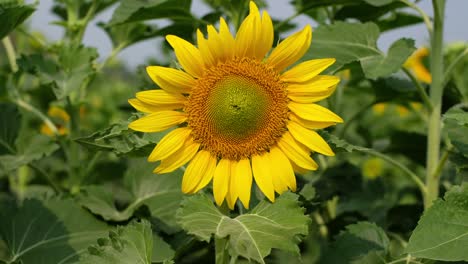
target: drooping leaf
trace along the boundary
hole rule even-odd
[[[336,63],[329,69],[336,70],[340,68],[344,65],[355,61],[359,61],[367,78],[376,79],[380,77],[388,76],[400,69],[402,65],[415,49],[413,40],[407,39],[401,39],[392,44],[386,56],[383,52],[378,49],[376,44],[380,33],[376,24],[370,22],[365,24],[357,23],[352,24],[348,23],[338,22],[332,25],[327,25],[319,26],[314,32],[314,39],[311,47],[305,57],[305,59],[320,58],[336,58]]]
[[[240,215],[234,218],[223,215],[214,205],[211,199],[203,194],[193,196],[185,200],[177,214],[178,221],[187,232],[194,235],[200,239],[208,242],[213,234],[218,238],[227,238],[229,241],[229,252],[232,257],[242,256],[246,258],[255,260],[261,263],[265,263],[263,259],[270,254],[272,248],[275,248],[292,252],[298,254],[299,252],[297,245],[300,235],[306,235],[308,231],[308,224],[310,220],[304,213],[303,209],[298,205],[297,200],[298,196],[291,193],[285,193],[278,198],[273,204],[264,200],[248,213]]]
[[[6,103],[0,103],[0,154],[8,154],[14,153],[16,149],[15,146],[15,141],[19,131],[21,119],[21,116],[16,106],[12,104]]]
[[[20,262],[24,264],[77,263],[78,255],[85,251],[87,246],[106,233],[110,228],[104,223],[99,221],[86,211],[77,205],[71,200],[63,200],[53,199],[45,201],[33,200],[24,200],[22,207],[17,208],[16,206],[3,202],[0,207],[0,216],[2,220],[0,227],[0,236],[4,241],[7,247],[9,255],[7,263]]]
[[[387,17],[382,18],[375,22],[378,26],[381,32],[389,31],[390,30],[397,29],[402,27],[411,26],[416,24],[423,23],[423,18],[417,15],[412,14],[401,11],[395,11]]]
[[[355,19],[359,20],[361,22],[376,21],[382,16],[398,8],[405,7],[406,5],[400,2],[390,3],[390,2],[394,0],[390,0],[390,1],[379,6],[364,3],[362,4],[345,6],[338,10],[335,14],[334,18],[338,20]]]
[[[395,2],[398,0],[363,0],[369,4],[373,5],[374,6],[381,6],[389,4],[393,2]]]
[[[6,36],[12,31],[26,20],[35,10],[34,5],[24,5],[16,3],[13,2],[13,3],[0,2],[0,16],[2,20],[2,23],[0,23],[0,39],[2,39]]]
[[[111,151],[119,155],[143,156],[147,156],[154,147],[156,142],[157,142],[168,132],[152,133],[144,133],[144,134],[136,132],[128,128],[128,124],[137,118],[132,117],[127,121],[123,121],[111,125],[105,129],[94,133],[86,137],[76,139],[77,142],[90,149],[96,151]]]
[[[78,16],[81,18],[85,17],[88,12],[93,4],[95,5],[94,10],[94,14],[98,14],[116,2],[118,1],[116,0],[101,0],[95,1],[87,0],[83,0],[76,3],[79,4],[78,9]],[[64,3],[64,1],[56,1],[58,2],[54,2],[54,6],[52,8],[52,12],[58,16],[63,20],[67,20],[67,7]]]
[[[151,264],[153,249],[153,236],[150,222],[143,220],[140,222],[134,221],[126,226],[120,226],[114,231],[110,231],[108,237],[102,237],[97,240],[97,245],[90,246],[87,253],[82,256],[79,263],[82,264],[126,264],[130,263],[141,264]]]
[[[59,148],[58,144],[54,143],[49,137],[42,135],[36,135],[17,147],[17,152],[13,154],[0,155],[0,168],[3,170],[0,170],[0,175],[5,174],[20,167],[20,166],[28,164],[45,156],[49,156]]]
[[[114,12],[109,25],[114,25],[145,20],[167,18],[174,20],[193,20],[190,12],[191,0],[123,0]]]
[[[155,164],[148,163],[145,159],[139,159],[132,162],[124,177],[125,186],[132,196],[132,199],[124,210],[118,210],[115,206],[115,201],[113,195],[101,186],[90,186],[83,188],[83,192],[78,197],[80,204],[87,208],[92,212],[103,217],[105,220],[120,221],[128,220],[140,206],[146,205],[152,215],[160,220],[165,224],[175,230],[179,229],[178,228],[175,221],[175,213],[182,199],[183,195],[180,189],[182,171],[178,170],[172,173],[159,175],[152,173]]]
[[[447,261],[468,261],[468,227],[468,184],[463,184],[465,185],[452,187],[445,195],[444,199],[437,199],[434,203],[424,214],[421,218],[416,228],[410,238],[406,252],[416,257]]]

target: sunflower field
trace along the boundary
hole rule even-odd
[[[446,41],[446,2],[462,5],[464,1],[428,0],[44,0],[38,1],[0,0],[0,209],[0,264],[42,264],[259,263],[404,264],[468,263],[468,37],[460,36],[464,41]],[[90,26],[113,45],[107,53],[88,43]],[[39,9],[46,3],[53,23],[41,23],[42,32],[35,29]],[[417,44],[405,28],[419,26],[427,37],[424,45]],[[142,51],[141,43],[151,43],[145,57],[133,65],[125,60]],[[380,42],[388,32],[398,36],[385,49]],[[293,13],[278,17],[271,9],[287,6]],[[53,39],[47,36],[48,29],[60,29],[60,36]],[[422,8],[423,1],[432,9]]]

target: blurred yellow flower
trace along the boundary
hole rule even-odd
[[[423,60],[424,59],[429,56],[429,49],[426,47],[422,47],[415,51],[407,60],[404,65],[407,69],[408,69],[414,74],[417,79],[425,83],[430,84],[432,81],[432,77],[430,72],[426,66],[424,65]]]
[[[172,34],[166,37],[184,71],[170,68],[155,66],[147,67],[148,75],[163,89],[139,92],[129,103],[138,110],[148,114],[128,125],[134,130],[144,132],[159,132],[177,126],[160,141],[148,158],[150,162],[161,161],[154,173],[170,173],[190,161],[185,171],[182,183],[182,190],[185,194],[198,192],[212,181],[215,201],[220,206],[225,200],[232,210],[238,198],[247,209],[249,205],[252,180],[272,203],[275,199],[275,192],[280,194],[289,189],[294,191],[296,187],[294,168],[301,170],[316,170],[318,166],[310,156],[310,150],[329,156],[335,155],[328,144],[315,130],[344,122],[341,118],[329,110],[315,103],[331,95],[339,81],[339,77],[319,74],[336,61],[331,58],[305,61],[289,68],[303,56],[311,44],[312,31],[309,25],[282,41],[270,52],[274,40],[272,20],[267,12],[260,13],[255,3],[250,1],[250,13],[244,20],[235,37],[230,32],[230,28],[221,17],[218,32],[212,24],[207,27],[208,39],[198,29],[197,34],[197,47]]]
[[[384,113],[387,106],[387,103],[377,103],[372,106],[372,109],[375,114],[380,115]]]
[[[364,162],[362,166],[362,172],[363,176],[369,179],[375,179],[383,174],[384,165],[383,161],[380,158],[374,157],[375,158],[370,158],[365,161]]]
[[[47,114],[52,120],[54,124],[57,128],[59,135],[64,135],[68,134],[68,124],[70,120],[70,117],[67,112],[62,109],[62,108],[55,106],[50,106],[48,110]],[[40,132],[45,135],[52,136],[54,135],[50,127],[43,123],[40,128]]]

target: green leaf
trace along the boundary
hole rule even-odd
[[[440,199],[436,200],[432,206],[424,213],[410,238],[406,252],[416,257],[448,261],[468,261],[468,229],[468,184],[451,188],[445,195],[444,200]]]
[[[330,68],[335,71],[345,65],[355,61],[359,61],[366,77],[368,78],[375,79],[388,76],[400,69],[402,65],[415,49],[413,40],[407,39],[401,39],[392,44],[386,57],[377,47],[376,43],[380,33],[378,27],[373,23],[367,23],[363,24],[359,23],[348,23],[338,22],[332,25],[319,26],[314,32],[314,39],[311,47],[305,57],[305,59],[320,58],[336,58],[336,63]]]
[[[403,3],[398,2],[394,3],[383,4],[382,6],[376,6],[369,4],[365,4],[365,3],[357,5],[353,5],[345,6],[338,10],[335,14],[334,18],[338,20],[345,20],[350,18],[359,20],[360,22],[377,21],[381,17],[398,8],[405,7],[407,6]]]
[[[66,44],[68,45],[59,46],[57,51],[58,61],[46,57],[42,54],[23,55],[18,61],[18,65],[21,70],[37,76],[43,84],[51,86],[54,93],[59,100],[71,95],[75,101],[80,89],[85,82],[91,78],[95,72],[93,62],[98,56],[96,49],[74,44]]]
[[[82,264],[94,264],[98,263],[103,264],[126,264],[130,263],[139,264],[151,264],[153,248],[153,237],[150,222],[143,220],[140,222],[134,221],[126,226],[119,226],[116,231],[110,231],[108,237],[104,238],[99,238],[97,241],[97,245],[89,246],[87,254],[83,255],[79,263]]]
[[[191,0],[123,0],[113,13],[112,18],[109,24],[114,25],[145,20],[167,18],[174,20],[193,20],[192,16],[190,12]]]
[[[359,222],[359,223],[346,226],[346,231],[341,232],[335,239],[335,241],[325,251],[322,257],[322,263],[376,263],[375,261],[365,262],[371,259],[376,259],[376,254],[380,260],[378,263],[386,263],[381,259],[388,253],[388,249],[390,242],[384,231],[379,227],[373,223],[365,222]]]
[[[0,175],[5,174],[24,165],[28,164],[32,162],[40,159],[45,156],[49,156],[60,147],[55,143],[49,137],[42,135],[36,135],[17,147],[18,151],[14,154],[1,155],[0,158]]]
[[[182,177],[182,171],[178,170],[172,173],[159,175],[152,173],[155,165],[148,162],[144,159],[139,159],[132,162],[124,177],[125,188],[130,191],[132,198],[127,207],[121,211],[116,209],[113,195],[101,186],[90,186],[83,188],[83,192],[78,197],[80,204],[87,208],[92,212],[103,217],[105,220],[120,221],[128,220],[139,207],[143,205],[147,206],[153,216],[157,218],[172,229],[177,230],[178,228],[175,221],[175,213],[182,199],[183,195],[180,189],[180,185]]]
[[[468,157],[468,139],[466,136],[468,133],[468,112],[464,112],[463,110],[459,109],[450,109],[444,116],[444,127],[443,127],[445,134],[446,132],[451,143],[460,153],[466,157]]]
[[[6,154],[15,152],[15,141],[18,135],[19,130],[21,121],[21,116],[16,106],[12,104],[8,103],[0,103],[0,154]]]
[[[2,23],[0,23],[0,39],[2,39],[8,35],[12,31],[27,19],[35,10],[34,5],[20,5],[16,3],[6,3],[2,2],[0,5],[0,16],[2,19]]]
[[[0,235],[8,248],[9,258],[6,263],[11,263],[15,261],[25,264],[76,263],[78,256],[84,251],[88,245],[106,233],[109,229],[106,224],[97,220],[85,210],[78,206],[71,200],[63,200],[53,199],[48,201],[30,200],[25,200],[22,206],[18,208],[11,204],[4,202],[0,204],[0,216],[2,220],[0,227]]]
[[[217,238],[225,238],[229,240],[229,252],[232,257],[242,256],[248,259],[252,259],[261,263],[265,263],[263,259],[270,254],[272,248],[284,250],[299,254],[299,249],[297,245],[300,235],[306,235],[308,232],[308,226],[310,219],[304,215],[304,210],[298,204],[297,200],[298,196],[291,193],[285,193],[278,198],[273,204],[269,202],[265,201],[260,202],[256,207],[249,212],[233,218],[223,215],[214,205],[211,199],[207,196],[203,194],[193,196],[185,200],[177,214],[178,221],[187,232],[196,236],[200,239],[205,241],[209,241],[213,233]]]
[[[111,151],[118,155],[143,156],[147,156],[155,146],[155,143],[159,141],[168,131],[157,133],[143,133],[136,132],[128,128],[128,124],[137,118],[134,116],[127,121],[122,121],[118,123],[110,125],[108,128],[94,133],[86,137],[75,139],[75,141],[94,151]]]
[[[379,26],[380,31],[383,32],[403,27],[418,24],[423,22],[423,18],[417,15],[412,14],[398,11],[396,11],[391,14],[374,22]]]
[[[164,241],[161,237],[155,234],[153,234],[153,241],[152,256],[151,260],[153,263],[155,262],[159,263],[162,262],[166,263],[174,258],[175,252],[171,247],[171,246]]]

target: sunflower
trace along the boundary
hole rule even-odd
[[[147,66],[147,71],[152,80],[162,89],[138,92],[129,102],[133,107],[147,115],[129,124],[130,129],[143,132],[158,132],[174,127],[157,145],[148,158],[149,162],[161,161],[154,173],[169,173],[189,162],[185,170],[182,182],[182,191],[189,194],[198,192],[212,181],[215,201],[220,206],[225,199],[232,210],[238,198],[248,209],[253,178],[258,187],[269,200],[275,202],[275,192],[280,194],[289,189],[295,192],[296,184],[294,171],[316,170],[318,166],[310,156],[310,151],[333,156],[333,151],[315,130],[327,127],[343,121],[340,117],[323,107],[314,103],[331,95],[339,81],[338,77],[318,74],[334,63],[335,59],[321,59],[305,61],[287,70],[285,70],[303,56],[310,46],[312,33],[309,25],[284,40],[266,57],[273,44],[273,28],[272,21],[267,12],[260,13],[254,2],[250,2],[250,12],[241,25],[235,37],[231,33],[226,21],[221,17],[218,31],[211,25],[207,27],[207,37],[197,30],[197,47],[174,35],[169,35],[165,38],[172,47],[183,70],[156,66]]]

